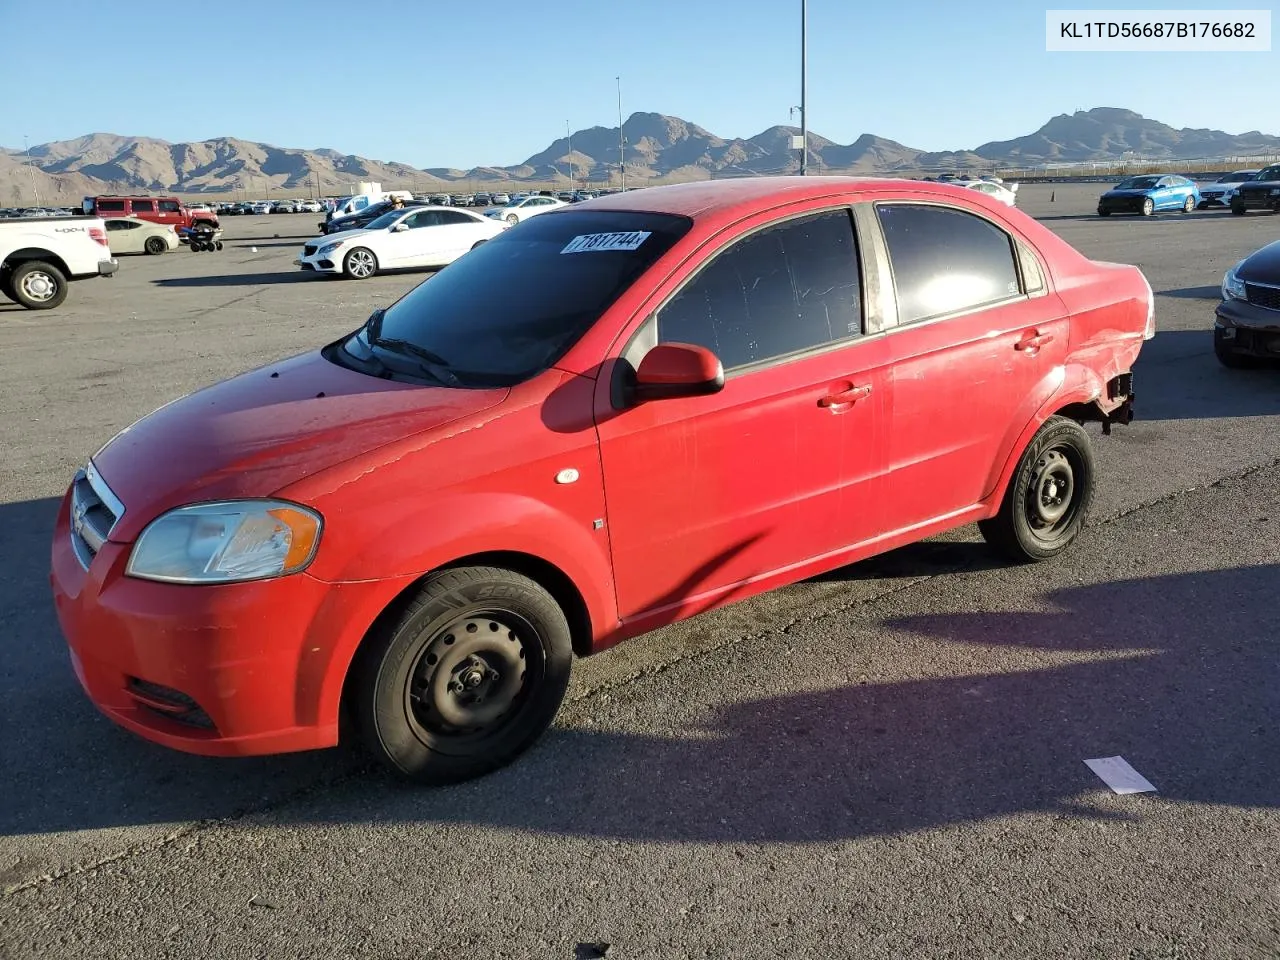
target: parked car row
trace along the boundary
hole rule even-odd
[[[1256,170],[1241,170],[1225,174],[1212,183],[1202,186],[1190,178],[1174,174],[1156,174],[1133,176],[1122,181],[1102,194],[1098,200],[1097,214],[1103,217],[1116,213],[1131,213],[1149,216],[1162,210],[1179,210],[1185,213],[1216,208],[1230,209],[1233,215],[1243,215],[1250,210],[1267,210],[1280,213],[1280,163]]]

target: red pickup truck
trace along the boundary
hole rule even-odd
[[[182,236],[184,231],[197,224],[205,223],[216,229],[220,226],[217,215],[211,211],[192,212],[179,198],[172,196],[101,196],[84,198],[83,208],[85,213],[104,218],[134,217],[141,220],[172,226]]]

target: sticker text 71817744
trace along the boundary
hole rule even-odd
[[[611,251],[634,251],[652,234],[647,231],[628,231],[575,236],[562,250],[562,254]]]

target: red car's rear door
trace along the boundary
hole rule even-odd
[[[890,263],[897,306],[896,322],[887,335],[893,383],[893,420],[888,443],[888,472],[893,495],[887,503],[890,529],[900,530],[937,520],[966,509],[988,496],[993,471],[1051,389],[1055,369],[1068,354],[1069,322],[1060,299],[1048,291],[1035,254],[999,224],[971,208],[934,203],[881,202],[873,205]]]

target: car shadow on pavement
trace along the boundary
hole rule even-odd
[[[1184,299],[1199,299],[1211,301],[1215,304],[1221,300],[1221,285],[1205,286],[1179,288],[1168,290],[1156,291],[1156,295]]]
[[[805,842],[900,833],[1034,811],[1066,816],[1108,817],[1087,798],[1103,788],[1081,761],[1120,753],[1159,787],[1159,798],[1133,798],[1130,816],[1141,816],[1148,803],[1186,802],[1267,808],[1280,806],[1280,666],[1274,653],[1280,613],[1274,600],[1280,565],[1264,565],[1083,585],[1029,598],[1039,612],[975,611],[958,595],[950,612],[872,621],[866,632],[891,630],[946,647],[969,646],[970,673],[874,683],[863,675],[874,652],[822,633],[763,636],[755,642],[778,646],[779,670],[739,679],[762,695],[716,707],[728,685],[714,653],[682,667],[655,696],[677,698],[666,707],[643,688],[612,690],[613,701],[636,695],[652,734],[593,727],[590,697],[521,761],[484,779],[440,790],[403,787],[345,750],[241,760],[215,760],[174,753],[127,734],[96,714],[76,685],[47,597],[47,546],[58,501],[47,499],[0,506],[0,526],[13,533],[0,586],[0,612],[14,639],[4,669],[0,713],[6,738],[7,803],[0,806],[0,836],[222,819],[273,806],[280,821],[319,824],[380,821],[473,824],[562,835],[668,842],[752,843]],[[929,575],[966,561],[972,545],[912,547],[877,561],[902,572]],[[797,657],[824,666],[820,688],[768,693],[791,682],[783,663]],[[1078,655],[1070,661],[1010,670],[1005,648]],[[618,707],[599,702],[605,718]]]
[[[1214,353],[1211,330],[1162,330],[1144,345],[1134,368],[1135,429],[1148,422],[1175,420],[1270,416],[1280,415],[1279,364],[1265,364],[1255,369],[1228,369],[1219,362]],[[1122,438],[1130,428],[1116,427],[1116,434]],[[1157,305],[1157,323],[1160,315]]]
[[[333,278],[336,275],[315,273],[311,271],[296,270],[287,272],[255,273],[168,278],[152,280],[152,284],[162,287],[209,287],[254,286],[269,284],[280,284],[314,282]]]

